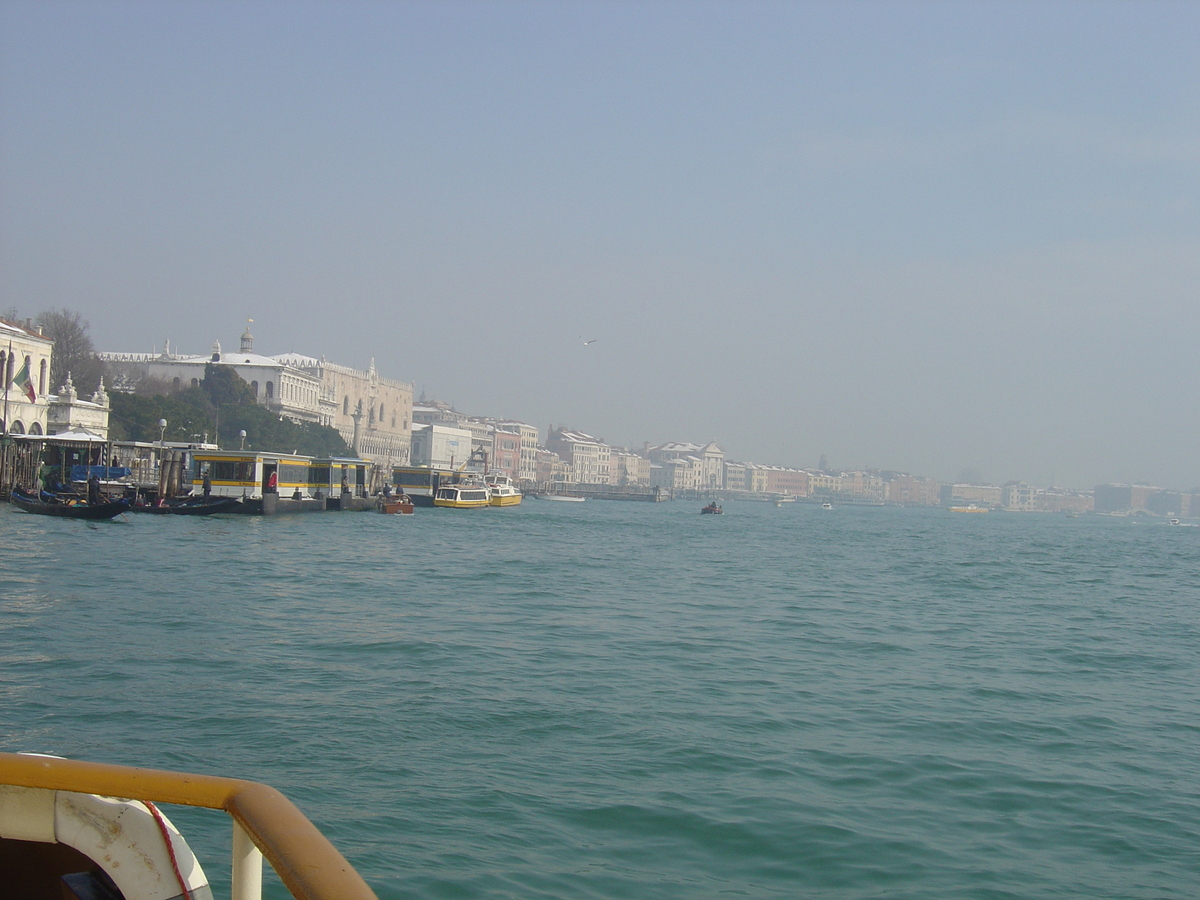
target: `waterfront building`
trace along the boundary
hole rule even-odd
[[[650,486],[651,461],[647,458],[624,448],[613,448],[610,452],[610,484],[622,486]]]
[[[725,452],[715,441],[702,445],[685,442],[669,442],[652,447],[647,446],[646,455],[652,463],[662,464],[674,459],[693,458],[700,460],[700,470],[695,477],[700,485],[696,489],[714,490],[725,488],[724,471]]]
[[[1094,506],[1092,493],[1064,490],[1058,490],[1052,488],[1038,491],[1037,500],[1037,507],[1039,511],[1055,513],[1068,513],[1076,515],[1093,511]]]
[[[539,433],[536,427],[515,420],[502,420],[496,423],[496,428],[507,433],[516,433],[519,438],[519,458],[516,471],[512,476],[519,481],[537,481],[537,454]]]
[[[600,439],[584,433],[551,427],[547,441],[547,449],[557,454],[570,468],[570,482],[582,484],[608,484],[610,475],[610,460],[611,448]]]
[[[665,459],[660,463],[650,465],[650,486],[674,492],[687,491],[698,491],[703,489],[703,464],[701,458],[694,456],[682,456]]]
[[[109,424],[110,403],[102,378],[98,387],[89,400],[80,399],[68,372],[65,383],[60,387],[57,394],[50,397],[47,409],[47,434],[58,434],[69,432],[85,432],[107,440]]]
[[[215,341],[209,355],[185,355],[172,353],[168,344],[160,354],[146,353],[104,352],[96,354],[104,362],[128,370],[139,370],[142,377],[165,383],[173,390],[199,386],[209,364],[230,367],[248,384],[256,401],[281,416],[297,423],[312,422],[332,426],[333,400],[323,396],[321,379],[302,370],[273,358],[254,353],[252,335],[246,330],[237,353],[225,353],[219,341]]]
[[[15,434],[43,435],[47,433],[49,401],[47,396],[49,374],[53,349],[53,341],[41,333],[41,328],[28,320],[23,324],[0,319],[0,371],[3,375],[4,398],[7,405],[7,417],[0,406],[0,431]],[[13,384],[13,379],[24,371],[29,374],[23,390],[22,384]]]
[[[808,472],[804,470],[778,466],[774,466],[767,469],[767,476],[766,489],[768,493],[783,494],[798,497],[807,497],[809,493]]]
[[[904,474],[892,474],[887,482],[886,495],[887,502],[908,506],[936,506],[940,504],[940,483],[932,479]]]
[[[489,460],[489,470],[503,472],[513,479],[518,479],[521,460],[521,437],[518,431],[511,431],[500,425],[494,425],[492,437],[493,450]]]
[[[319,383],[321,423],[334,427],[358,456],[387,465],[409,463],[413,415],[413,384],[381,376],[372,357],[366,371],[326,361],[324,356],[314,358],[297,354],[285,354],[273,358],[291,369],[304,373]]]
[[[1140,484],[1111,484],[1097,485],[1094,490],[1094,508],[1096,513],[1117,513],[1146,511],[1148,498],[1162,489],[1155,486]]]
[[[565,483],[571,481],[571,467],[555,453],[545,448],[538,447],[536,451],[536,469],[535,481],[542,484]]]
[[[444,469],[455,469],[467,463],[471,455],[472,434],[468,430],[441,424],[413,425],[409,465],[422,466]]]
[[[292,353],[269,357],[254,352],[254,337],[248,327],[241,337],[237,352],[224,352],[219,341],[214,342],[211,354],[198,356],[172,353],[169,342],[161,353],[102,352],[97,355],[131,387],[140,377],[159,381],[176,390],[199,385],[209,364],[231,367],[248,385],[257,403],[296,423],[312,422],[335,428],[356,454],[380,463],[408,463],[412,416],[412,384],[379,376],[373,358],[365,371],[329,362],[322,356],[318,358]]]
[[[747,481],[747,468],[746,464],[725,460],[723,479],[726,491],[750,491]]]
[[[987,508],[998,507],[1002,505],[1002,487],[993,485],[957,483],[943,485],[941,489],[941,497],[943,505],[961,504],[982,506]]]
[[[1001,505],[1005,510],[1014,511],[1035,511],[1038,507],[1038,492],[1036,488],[1022,481],[1011,481],[1002,486],[1001,499]]]
[[[830,474],[823,471],[809,473],[808,484],[809,496],[817,496],[830,497],[842,491],[842,474]]]
[[[769,476],[769,467],[748,463],[746,466],[746,477],[747,489],[754,493],[766,493]]]
[[[859,470],[841,473],[839,491],[842,496],[871,502],[882,503],[887,499],[887,486],[885,480],[880,476],[876,474]]]

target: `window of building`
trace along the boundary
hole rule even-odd
[[[45,395],[46,391],[47,369],[47,361],[43,359],[40,365],[39,390],[39,395]]]
[[[265,385],[265,392],[267,400],[272,400],[274,397],[274,385],[272,381],[267,381]]]

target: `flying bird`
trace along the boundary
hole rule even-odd
[[[587,340],[583,340],[581,335],[579,340],[582,340],[584,345],[585,346],[590,345],[590,344],[595,342],[597,340],[595,339]]]

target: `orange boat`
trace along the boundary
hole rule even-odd
[[[396,497],[386,498],[381,498],[379,502],[379,511],[384,514],[413,515],[415,507],[411,499],[406,494],[402,494]]]

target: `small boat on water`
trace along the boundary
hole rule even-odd
[[[588,498],[573,495],[557,494],[543,493],[531,495],[537,499],[566,502],[583,502]]]
[[[523,496],[516,488],[507,474],[501,473],[492,473],[484,478],[489,490],[489,505],[499,507],[519,505]]]
[[[404,494],[396,496],[386,497],[381,497],[378,504],[379,512],[383,514],[413,515],[415,510],[415,506],[411,498]]]
[[[133,505],[129,507],[131,512],[148,514],[171,515],[205,516],[220,513],[239,513],[242,505],[240,498],[224,497],[188,497],[181,501],[168,501],[158,505],[151,504]]]
[[[722,507],[717,504],[715,500],[706,506],[701,509],[701,514],[718,515],[724,514]]]
[[[60,517],[93,520],[109,520],[129,509],[128,499],[122,499],[91,504],[74,496],[62,497],[44,494],[40,497],[20,488],[13,488],[10,497],[11,503],[24,511],[36,514]]]
[[[490,499],[490,493],[487,485],[480,481],[466,481],[455,484],[445,485],[438,488],[434,496],[433,504],[437,507],[463,509],[488,507]]]
[[[826,509],[829,510],[833,509],[832,503],[828,501],[822,502],[822,509]]]

